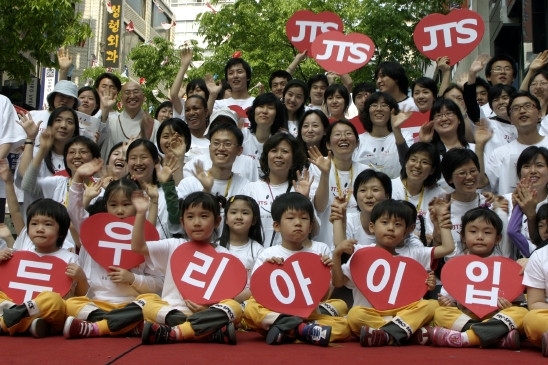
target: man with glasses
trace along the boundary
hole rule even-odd
[[[140,85],[135,82],[131,81],[124,84],[121,91],[122,95],[121,100],[124,110],[118,115],[109,115],[109,110],[113,107],[116,102],[116,98],[112,98],[112,91],[107,88],[103,93],[108,96],[105,101],[101,100],[101,108],[102,114],[101,121],[108,124],[108,137],[102,147],[102,154],[103,158],[107,157],[111,147],[120,142],[127,142],[134,138],[147,139],[151,141],[156,141],[156,135],[160,122],[154,119],[142,109],[143,104],[146,98]]]
[[[517,68],[516,61],[510,56],[506,54],[501,54],[493,57],[488,61],[485,67],[485,75],[490,85],[493,86],[499,84],[508,85],[512,85],[517,74]],[[481,107],[484,114],[488,117],[494,117],[493,113],[489,104],[486,104]]]
[[[205,170],[202,161],[198,161],[195,167],[195,175],[184,178],[177,187],[178,198],[182,199],[194,192],[200,191],[209,192],[215,195],[219,194],[227,198],[235,195],[244,194],[243,188],[250,182],[247,179],[232,172],[234,161],[242,152],[243,135],[236,125],[229,123],[219,123],[212,127],[207,135],[210,140],[209,150],[212,163],[210,170]]]
[[[528,92],[522,91],[511,96],[508,105],[508,113],[512,124],[516,127],[518,135],[517,139],[508,144],[495,149],[488,157],[486,165],[483,162],[483,155],[485,143],[490,139],[491,133],[485,129],[478,127],[478,133],[476,133],[476,153],[480,160],[482,174],[480,183],[480,187],[484,187],[489,183],[493,192],[498,191],[498,195],[502,195],[514,192],[518,181],[516,170],[516,165],[520,154],[529,146],[548,147],[548,138],[538,133],[537,127],[540,117],[540,103],[538,99]]]

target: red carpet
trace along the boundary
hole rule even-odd
[[[169,345],[144,345],[133,348],[141,343],[139,338],[109,338],[74,340],[67,340],[62,337],[35,339],[28,337],[1,337],[0,357],[2,365],[13,364],[38,364],[42,365],[59,364],[76,364],[81,365],[94,364],[106,364],[114,360],[114,365],[127,364],[135,365],[142,364],[247,364],[252,363],[264,365],[275,364],[315,363],[328,364],[348,364],[369,363],[380,364],[400,362],[409,364],[434,365],[459,365],[463,363],[476,364],[510,364],[539,363],[545,360],[539,350],[528,342],[522,343],[522,350],[518,352],[502,349],[458,349],[412,346],[371,348],[362,348],[356,340],[332,345],[328,348],[321,348],[305,344],[290,344],[278,346],[269,346],[264,343],[264,339],[256,333],[244,333],[238,332],[238,345],[234,346],[206,343],[185,343]]]

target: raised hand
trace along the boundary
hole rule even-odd
[[[487,126],[480,125],[482,126],[476,126],[474,136],[475,141],[476,145],[480,145],[485,146],[485,145],[492,137],[493,133],[491,129]]]
[[[20,119],[15,121],[24,129],[28,139],[30,139],[34,140],[38,134],[39,132],[39,128],[43,121],[40,121],[37,123],[34,122],[30,113],[26,114],[18,114]]]
[[[411,111],[400,111],[396,116],[395,111],[395,109],[391,109],[391,121],[392,129],[400,129],[403,124],[412,116],[413,112]]]
[[[426,142],[428,143],[432,141],[434,133],[434,121],[427,121],[427,122],[423,124],[420,128],[419,133],[419,140],[422,142]]]
[[[462,88],[464,88],[464,84],[468,81],[468,72],[466,72],[456,76],[454,80],[455,83]]]
[[[141,190],[137,190],[132,193],[131,200],[133,205],[136,210],[136,213],[146,214],[146,212],[148,212],[150,201],[149,197],[145,194],[145,192]]]
[[[548,50],[545,50],[537,55],[537,59],[536,57],[531,63],[529,68],[531,72],[535,72],[539,70],[543,67],[548,63]]]
[[[212,94],[218,95],[221,92],[222,88],[222,84],[221,83],[217,84],[211,74],[206,74],[204,78],[208,91]]]
[[[85,186],[84,195],[85,198],[88,198],[88,202],[96,198],[100,193],[103,186],[102,182],[103,181],[99,180],[95,182],[94,182],[89,186]]]
[[[152,203],[153,202],[158,203],[158,201],[159,193],[156,185],[152,183],[150,183],[142,182],[143,188]]]
[[[316,166],[322,172],[320,173],[329,174],[331,167],[332,155],[331,151],[328,152],[328,156],[324,157],[317,146],[311,146],[308,151],[310,157],[308,159],[310,163]]]
[[[94,158],[94,159],[86,163],[85,163],[79,167],[78,168],[75,173],[75,178],[77,174],[77,176],[82,179],[88,178],[94,175],[103,169],[103,165],[104,163],[102,159],[100,158]]]
[[[39,137],[40,143],[40,149],[44,149],[45,151],[49,151],[52,147],[54,143],[54,138],[55,140],[53,128],[51,126],[41,133],[40,138]]]
[[[514,197],[516,202],[519,206],[522,211],[527,217],[531,217],[536,215],[536,207],[538,203],[537,198],[537,192],[532,186],[531,182],[526,179],[522,179],[522,181],[518,185],[515,192]]]
[[[182,159],[186,153],[186,146],[185,139],[181,136],[179,134],[175,134],[172,138],[171,142],[170,140],[169,151],[178,159]]]
[[[9,163],[7,159],[0,159],[0,178],[5,182],[13,181],[13,176],[9,167]]]
[[[451,67],[450,65],[450,61],[449,57],[445,56],[441,57],[438,57],[436,60],[437,68],[443,72],[445,72],[450,71]]]
[[[166,155],[163,162],[162,167],[158,164],[155,165],[156,173],[157,178],[160,183],[164,183],[171,180],[173,174],[179,167],[177,165],[178,161],[176,157],[172,155]]]
[[[328,84],[330,85],[334,83],[336,78],[339,77],[340,77],[340,75],[332,71],[329,71],[327,74]]]
[[[113,108],[117,101],[117,93],[109,88],[107,88],[105,89],[98,90],[99,94],[101,108],[105,107],[104,108],[109,110]]]
[[[193,52],[191,48],[189,47],[183,47],[180,52],[181,64],[182,65],[188,65],[191,63],[193,56]]]
[[[302,174],[297,169],[297,181],[293,180],[293,185],[294,191],[300,193],[305,196],[308,197],[309,195],[311,186],[314,180],[314,175],[309,181],[309,173],[308,169],[305,168]]]
[[[202,161],[197,161],[195,165],[195,177],[199,180],[203,187],[205,192],[210,192],[212,188],[214,182],[214,178],[206,171],[205,170]]]
[[[303,51],[305,52],[299,53],[295,56],[295,61],[296,59],[299,63],[301,62],[307,58],[307,52],[308,50]]]
[[[72,56],[69,55],[69,50],[65,48],[61,47],[57,52],[57,57],[60,69],[63,70],[69,70],[72,66],[73,65]]]
[[[477,56],[477,57],[473,62],[470,67],[470,72],[476,74],[483,70],[485,66],[489,61],[492,57],[488,54],[484,53]]]
[[[451,229],[452,227],[450,220],[451,216],[450,209],[449,211],[450,203],[445,199],[440,197],[432,198],[432,204],[435,210],[436,215],[440,228],[447,228]]]

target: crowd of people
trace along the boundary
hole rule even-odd
[[[542,52],[532,63],[518,91],[513,86],[518,64],[508,55],[479,55],[468,72],[452,81],[447,57],[436,60],[442,83],[424,75],[410,84],[403,67],[395,62],[380,62],[376,68],[374,83],[352,81],[349,75],[319,74],[302,81],[291,76],[307,53],[299,53],[287,69],[271,72],[268,92],[250,96],[252,67],[242,58],[230,58],[225,67],[223,80],[216,82],[212,76],[189,81],[181,96],[184,77],[192,59],[191,49],[181,50],[181,65],[171,90],[171,100],[160,104],[152,117],[143,108],[145,98],[141,85],[130,80],[124,84],[113,74],[105,73],[80,90],[71,81],[60,80],[46,99],[50,108],[17,115],[6,98],[0,97],[2,132],[0,139],[0,197],[5,197],[17,237],[4,225],[0,226],[0,261],[10,260],[14,253],[22,250],[62,258],[67,264],[66,274],[74,283],[67,296],[45,291],[26,303],[17,303],[0,291],[0,335],[27,333],[40,337],[63,333],[66,338],[124,335],[142,337],[143,343],[170,343],[195,339],[236,344],[236,328],[260,332],[271,345],[300,341],[323,346],[358,337],[362,346],[413,344],[453,347],[498,347],[517,350],[526,337],[548,355],[548,206],[548,51]],[[273,311],[255,300],[249,286],[250,277],[261,265],[278,264],[299,252],[315,253],[331,271],[332,285],[308,319]],[[444,289],[439,275],[444,263],[459,255],[502,256],[522,264],[526,295],[512,300],[498,297],[498,310],[480,319]],[[187,299],[178,290],[171,269],[172,252],[189,241],[213,246],[217,252],[234,254],[247,269],[248,283],[239,295],[205,307]],[[356,252],[374,247],[415,260],[429,273],[425,298],[393,310],[377,310],[358,288],[349,268]],[[82,244],[81,227],[89,217],[99,213],[134,219],[131,248],[146,260],[131,270],[113,266],[108,270],[96,262]],[[79,113],[101,119],[94,137],[81,130]],[[160,240],[145,241],[145,224],[155,225]],[[15,150],[21,151],[14,173],[5,157]],[[420,117],[420,127],[408,126],[411,119]],[[349,289],[352,299],[345,302],[343,286]],[[116,111],[117,97],[121,98],[122,111]],[[486,79],[476,76],[484,70]]]

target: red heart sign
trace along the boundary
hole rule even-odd
[[[318,305],[328,289],[331,279],[330,269],[323,264],[318,254],[307,252],[301,252],[293,255],[284,261],[283,265],[274,264],[266,262],[253,273],[250,283],[250,289],[258,303],[275,312],[307,318]]]
[[[240,106],[238,105],[229,105],[228,108],[236,112],[240,118],[248,118],[247,111],[250,108],[244,109]]]
[[[100,213],[92,216],[85,220],[81,227],[80,237],[81,241],[89,255],[100,265],[108,271],[110,266],[114,266],[129,270],[139,265],[145,261],[144,256],[136,253],[131,250],[131,238],[135,217],[130,217],[125,219],[121,219],[112,214],[106,213]],[[145,220],[145,241],[157,241],[160,237],[154,225]]]
[[[29,251],[15,251],[11,259],[0,262],[0,289],[3,292],[16,303],[20,304],[33,299],[41,292],[46,291],[53,291],[63,296],[68,293],[72,285],[72,279],[65,274],[67,266],[66,261],[54,256],[41,256]]]
[[[400,256],[393,256],[384,249],[372,247],[358,250],[353,254],[350,265],[351,274],[356,285],[360,291],[377,310],[386,310],[403,307],[421,299],[424,295],[428,288],[425,282],[428,274],[422,265],[417,261],[411,258]]]
[[[348,120],[348,121],[354,125],[359,135],[365,132],[365,128],[364,128],[363,124],[360,119],[359,116],[356,116],[352,118]]]
[[[353,33],[346,35],[340,32],[334,31],[330,31],[317,37],[313,43],[311,49],[311,55],[323,69],[340,74],[348,73],[357,69],[367,64],[371,59],[375,50],[375,46],[372,40],[368,36],[357,33]]]
[[[330,12],[323,12],[316,14],[308,10],[300,10],[293,14],[286,24],[286,34],[292,45],[302,53],[306,50],[310,51],[312,44],[318,35],[332,30],[343,32],[343,24],[341,19],[337,14]]]
[[[439,57],[449,56],[451,66],[463,59],[479,44],[484,34],[485,27],[481,16],[477,13],[470,10],[464,9],[462,10],[453,10],[448,15],[437,14],[432,14],[425,17],[418,23],[413,34],[414,41],[417,48],[420,52],[430,59],[435,60]]]
[[[211,245],[194,242],[186,242],[178,247],[171,256],[170,265],[174,282],[183,297],[201,305],[217,303],[222,300],[235,298],[244,289],[247,282],[247,271],[239,259],[231,254],[217,252]]]
[[[461,304],[481,318],[498,309],[497,300],[500,296],[511,302],[524,292],[525,287],[522,283],[523,277],[519,275],[522,266],[510,259],[503,257],[490,257],[485,259],[475,255],[461,255],[450,260],[443,266],[441,277],[443,285],[447,292]]]

